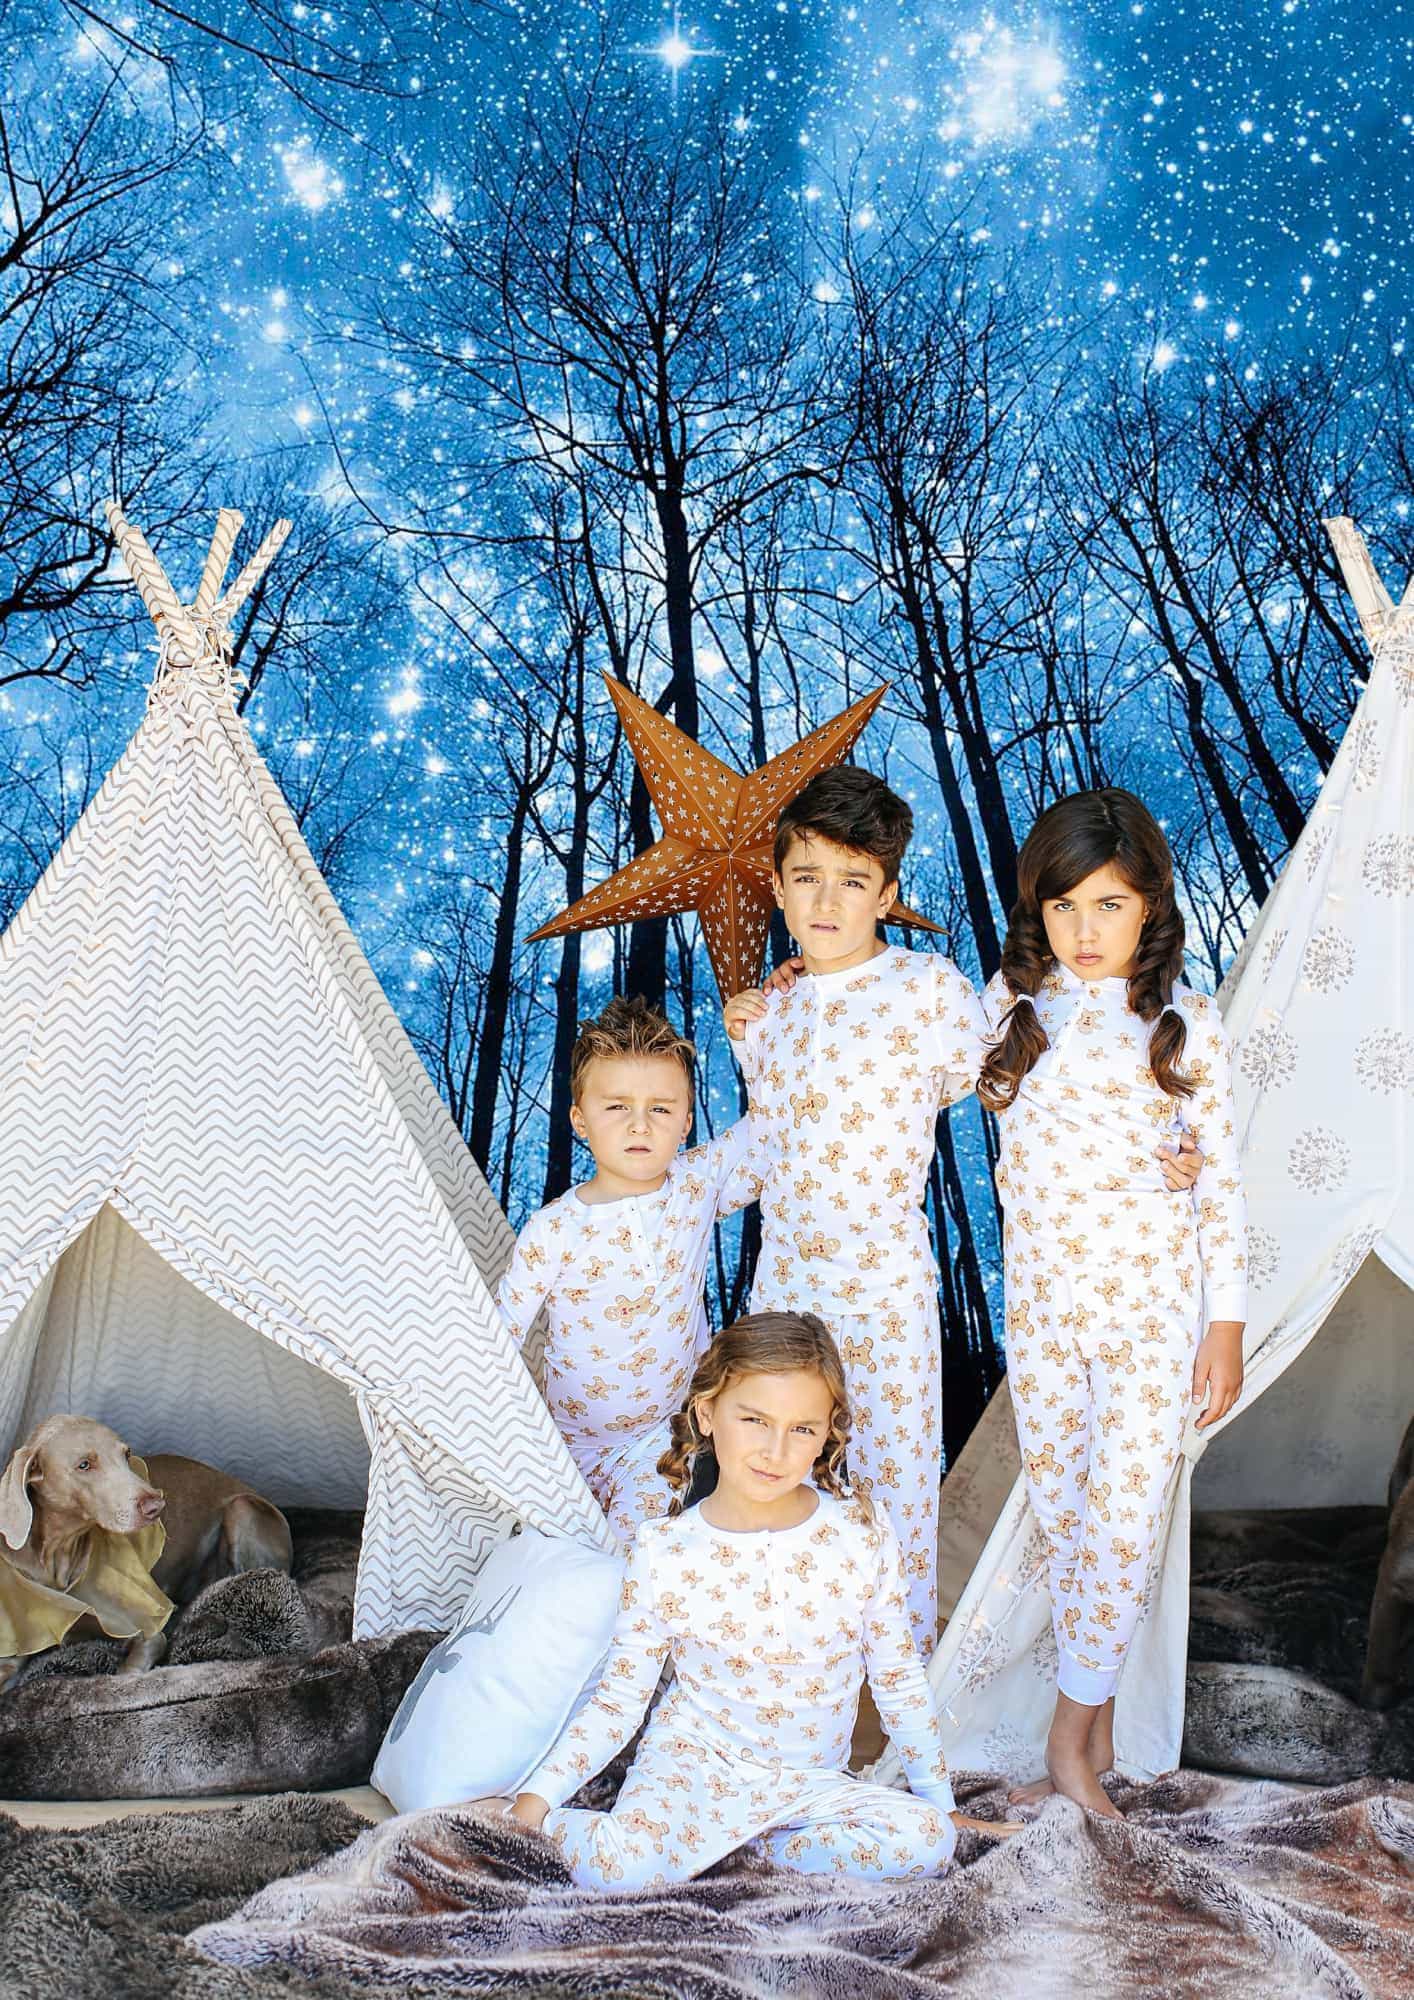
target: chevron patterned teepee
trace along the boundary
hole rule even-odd
[[[142,1451],[181,1451],[227,1467],[289,1504],[368,1505],[354,1621],[357,1634],[449,1623],[485,1551],[516,1520],[608,1547],[608,1531],[498,1314],[491,1293],[513,1237],[333,899],[233,704],[228,623],[276,554],[289,526],[280,522],[224,595],[219,592],[241,515],[223,509],[195,599],[184,606],[141,533],[110,507],[117,547],[157,626],[160,659],[145,718],[124,754],[0,942],[0,1437],[5,1452],[45,1413],[74,1408],[108,1421]]]

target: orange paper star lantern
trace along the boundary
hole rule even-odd
[[[753,772],[742,775],[710,753],[607,673],[604,678],[662,824],[664,837],[531,936],[540,939],[694,909],[699,917],[716,980],[723,999],[759,982],[774,897],[772,851],[778,813],[818,773],[844,760],[887,693],[882,686]],[[942,927],[896,903],[888,920],[936,931]]]

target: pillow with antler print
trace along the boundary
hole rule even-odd
[[[512,1796],[552,1746],[581,1696],[596,1680],[614,1627],[625,1564],[619,1556],[527,1528],[494,1549],[483,1564],[452,1632],[430,1653],[399,1706],[374,1765],[372,1782],[400,1812],[494,1796]]]

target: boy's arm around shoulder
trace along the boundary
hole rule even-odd
[[[684,1165],[704,1176],[716,1216],[726,1216],[759,1199],[765,1184],[762,1155],[754,1115],[748,1112],[719,1136],[693,1149],[685,1158]]]
[[[974,1090],[990,1038],[981,999],[971,982],[949,958],[938,954],[933,960],[933,1016],[936,1062],[944,1077],[940,1105],[944,1108],[962,1100]]]

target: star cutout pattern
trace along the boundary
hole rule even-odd
[[[531,936],[535,940],[692,910],[697,912],[719,990],[724,999],[759,982],[773,903],[772,845],[779,812],[820,772],[844,761],[888,691],[881,686],[748,775],[738,772],[704,748],[608,674],[606,684],[662,824],[662,838]],[[935,931],[942,927],[897,903],[888,920]]]

